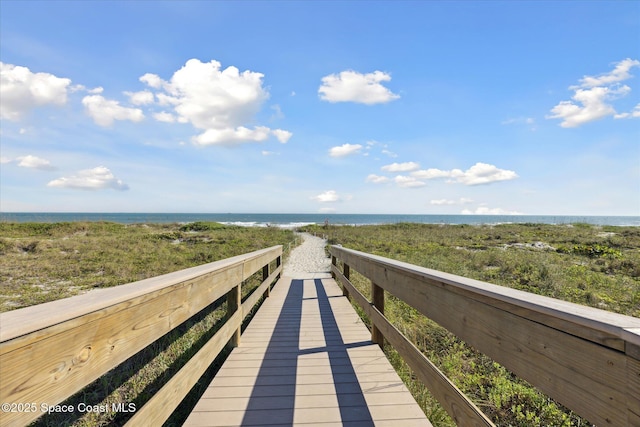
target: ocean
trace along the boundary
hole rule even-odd
[[[596,225],[631,226],[640,226],[640,216],[585,216],[521,215],[413,215],[361,214],[322,214],[214,213],[39,213],[23,213],[0,212],[0,222],[49,222],[107,221],[126,224],[141,223],[185,223],[199,221],[210,221],[233,225],[262,227],[271,226],[290,228],[311,224],[324,224],[326,220],[331,225],[362,225],[408,223],[448,224],[467,224],[471,225],[513,223],[530,223],[563,224],[586,223]]]

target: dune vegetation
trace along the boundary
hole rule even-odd
[[[330,243],[442,271],[640,318],[640,227],[602,227],[585,224],[559,225],[531,224],[514,224],[475,226],[465,225],[434,225],[401,223],[392,225],[328,227],[307,227],[307,231],[327,235]],[[484,355],[478,352],[398,299],[387,296],[384,314],[499,426],[586,426],[590,423],[567,410]],[[455,426],[453,422],[390,346],[385,346],[385,352],[433,424],[439,426]],[[351,280],[364,295],[369,295],[371,282],[351,269]]]
[[[508,224],[492,226],[401,224],[362,226],[308,226],[304,231],[327,235],[330,243],[403,261],[422,266],[640,318],[640,227],[602,227],[585,224],[561,225],[527,224]],[[213,223],[170,224],[120,224],[103,222],[38,223],[0,223],[0,312],[85,293],[95,288],[114,286],[279,244],[284,245],[286,258],[297,237],[293,231],[276,228],[242,228]],[[590,424],[567,410],[397,299],[390,297],[386,301],[385,314],[407,336],[499,426],[585,426]],[[70,403],[107,404],[132,401],[141,407],[219,326],[224,315],[224,303],[216,302],[209,308],[69,399]],[[427,415],[436,427],[455,425],[391,347],[384,350]],[[57,414],[41,417],[35,425],[69,425],[86,426],[124,424],[127,414],[88,413],[84,414]],[[180,425],[201,391],[220,365],[218,360],[167,424]],[[352,270],[351,278],[365,295],[369,292],[369,282]]]
[[[84,293],[94,289],[119,285],[281,244],[284,248],[284,259],[296,241],[295,232],[272,227],[249,228],[202,222],[183,224],[136,224],[128,225],[104,222],[38,223],[14,223],[0,222],[0,311],[7,311]],[[134,404],[138,408],[151,398],[205,343],[222,326],[226,311],[226,303],[222,298],[122,364],[101,377],[62,404],[76,407],[80,403],[90,405]],[[123,425],[132,414],[119,412],[47,413],[34,422],[36,426],[92,426]],[[216,360],[168,421],[166,425],[181,425],[227,355],[226,350]],[[243,299],[261,283],[261,272],[243,283]]]

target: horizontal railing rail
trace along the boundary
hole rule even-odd
[[[227,344],[238,345],[243,319],[263,295],[268,296],[272,284],[281,273],[282,245],[112,288],[97,290],[81,295],[0,314],[0,401],[4,405],[0,417],[0,426],[24,425],[43,415],[42,408],[53,407],[120,364],[222,297],[227,296],[227,318],[224,324],[196,354],[146,403],[135,411],[127,425],[162,425]],[[241,288],[243,282],[262,270],[262,282],[242,303]]]
[[[493,425],[491,421],[412,343],[393,326],[384,315],[384,290],[411,306],[557,401],[598,426],[640,426],[640,319],[558,300],[437,271],[337,246],[331,246],[329,250],[332,257],[332,274],[343,286],[344,293],[352,298],[370,318],[372,326],[372,340],[380,344],[385,340],[394,347],[458,425]],[[371,281],[371,302],[359,292],[350,281],[351,269],[356,271]]]

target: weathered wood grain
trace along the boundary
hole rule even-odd
[[[395,328],[373,304],[369,302],[334,265],[332,270],[344,288],[346,288],[353,299],[361,308],[384,337],[406,362],[423,383],[428,385],[429,390],[456,423],[457,425],[472,426],[495,426],[478,407],[461,391],[427,358],[399,331]]]
[[[634,344],[628,342],[629,330],[640,326],[640,319],[581,306],[435,271],[339,247],[331,247],[331,254],[378,285],[432,319],[566,406],[598,425],[628,425],[628,372],[626,368],[629,356],[624,353],[626,347]]]
[[[0,402],[33,402],[50,405],[59,403],[165,334],[240,284],[247,273],[246,264],[256,265],[254,259],[267,263],[282,254],[282,248],[277,246],[221,261],[106,290],[0,314],[2,337],[0,344]],[[38,417],[41,413],[2,413],[2,425],[22,425]]]
[[[144,427],[152,425],[159,426],[165,422],[184,398],[231,339],[242,322],[241,312],[236,311],[206,344],[142,407],[135,414],[126,424],[126,426],[140,426]]]

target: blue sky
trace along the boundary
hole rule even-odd
[[[133,2],[4,1],[0,2],[1,118],[0,211],[331,213],[622,215],[640,215],[640,2],[467,2],[275,2]]]

